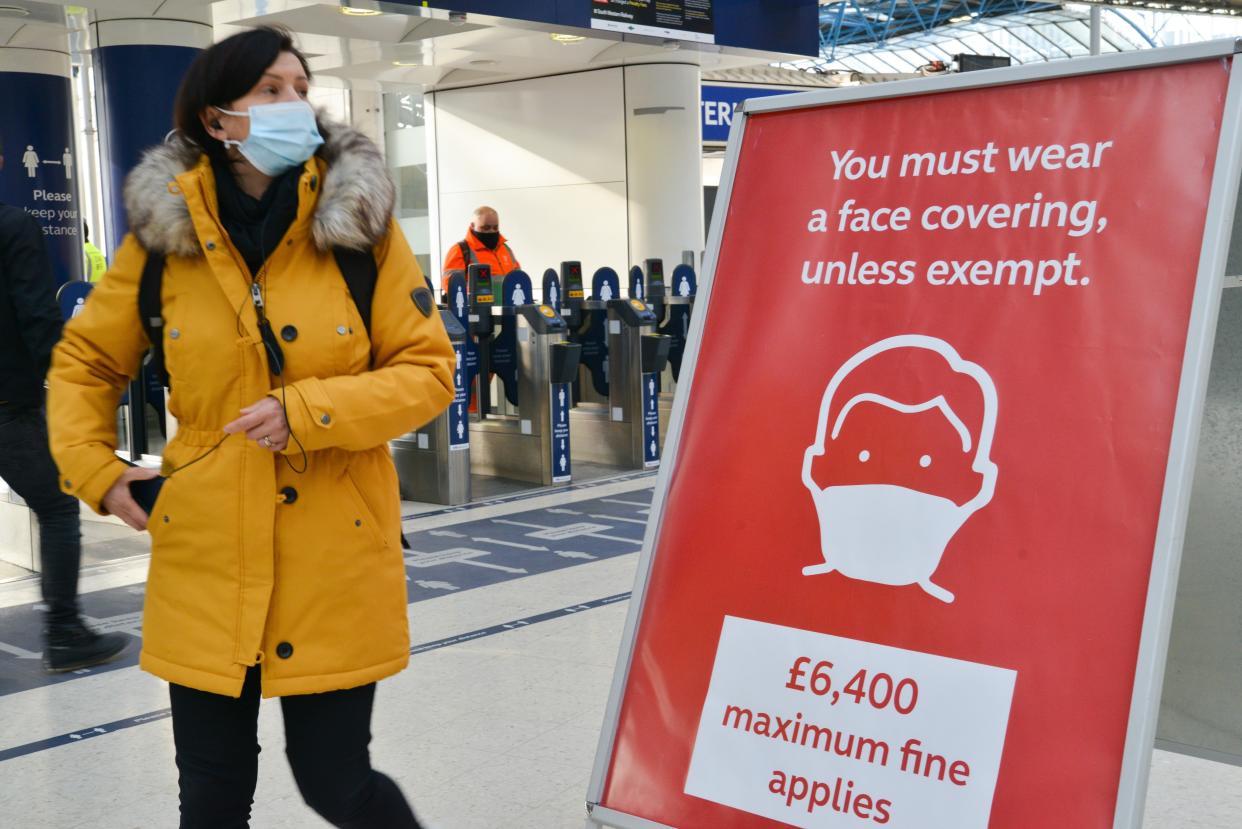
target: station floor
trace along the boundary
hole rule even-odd
[[[430,829],[582,829],[585,795],[633,581],[654,480],[651,474],[594,472],[601,476],[555,492],[481,487],[485,499],[463,509],[406,503],[413,653],[409,669],[379,686],[373,727],[374,764],[397,779]],[[117,525],[91,521],[85,527],[87,555],[81,586],[85,610],[100,629],[127,631],[136,640],[124,658],[109,666],[58,677],[43,676],[38,664],[38,583],[18,570],[0,570],[0,826],[33,829],[147,829],[177,824],[176,782],[166,685],[135,668],[146,566],[146,538]],[[1153,761],[1144,829],[1234,829],[1242,825],[1242,768],[1156,751]],[[252,822],[257,829],[324,825],[302,804],[284,758],[279,706],[267,701],[260,713],[260,778]]]

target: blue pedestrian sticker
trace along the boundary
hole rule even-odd
[[[659,414],[658,403],[659,389],[656,372],[642,374],[642,394],[644,441],[643,448],[644,468],[651,468],[659,466],[660,460],[659,425]]]
[[[570,383],[553,383],[551,387],[551,405],[550,409],[552,418],[551,430],[552,438],[551,457],[553,472],[552,482],[557,483],[564,483],[571,480],[569,411],[571,402]]]
[[[636,299],[645,299],[644,284],[644,277],[642,267],[635,266],[630,269],[629,276],[629,297]]]
[[[466,374],[466,352],[465,343],[454,343],[456,363],[454,377],[456,394],[449,411],[449,451],[469,449],[468,413],[469,399],[469,384]]]
[[[547,269],[544,274],[542,282],[543,294],[543,303],[551,307],[559,313],[562,311],[561,300],[561,287],[557,272],[553,269]]]

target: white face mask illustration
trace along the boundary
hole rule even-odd
[[[823,563],[803,568],[804,576],[837,572],[850,578],[888,585],[917,585],[941,601],[953,602],[954,594],[930,581],[949,542],[972,514],[989,503],[994,492],[998,469],[989,456],[996,423],[997,398],[993,381],[979,365],[964,360],[945,341],[921,335],[901,335],[877,342],[847,360],[831,379],[821,403],[816,440],[805,452],[802,474],[803,483],[811,493],[818,515]],[[924,413],[939,413],[960,438],[962,453],[974,452],[970,469],[983,479],[978,493],[961,505],[949,498],[890,483],[859,483],[821,487],[812,476],[812,465],[840,436],[842,428],[851,413],[875,407],[905,416],[915,430],[933,420]],[[858,394],[842,404],[835,396],[846,377],[872,358],[895,349],[930,350],[944,359],[953,372],[973,378],[983,397],[983,418],[977,441],[942,395],[926,401],[902,402],[876,394]],[[925,454],[917,461],[923,469],[932,465],[932,456]],[[871,460],[866,449],[858,456],[861,462]]]

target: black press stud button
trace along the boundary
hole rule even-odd
[[[292,325],[285,325],[281,330],[281,338],[287,342],[292,342],[298,337],[298,331],[296,327]]]
[[[276,654],[280,659],[287,659],[291,657],[293,653],[293,646],[287,642],[282,642],[277,645]]]
[[[286,486],[280,490],[280,494],[284,497],[284,503],[287,505],[295,503],[298,498],[298,492],[293,486]]]
[[[213,241],[208,241],[206,244],[206,249],[209,251],[214,251],[216,248],[216,243]]]
[[[321,416],[320,420],[322,424],[327,425],[331,422],[331,416],[325,413]]]

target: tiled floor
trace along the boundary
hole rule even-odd
[[[586,789],[628,602],[618,602],[415,654],[407,671],[380,685],[373,731],[375,765],[398,780],[425,822],[435,829],[583,829]],[[167,708],[166,686],[131,666],[0,697],[0,826],[28,829],[143,829],[176,826],[176,775],[172,760],[170,722],[163,718],[3,760],[3,750]],[[638,554],[625,553],[452,592],[410,604],[413,641],[425,643],[626,592],[632,586]],[[1234,829],[1242,825],[1242,769],[1156,751],[1144,829]],[[252,825],[258,829],[322,826],[302,804],[284,759],[279,705],[268,701],[261,708],[261,772]],[[428,514],[419,524],[465,530],[468,519],[541,520],[521,512],[558,504],[586,509],[599,492],[580,492],[572,497],[544,496],[460,514]],[[89,569],[83,580],[84,591],[104,590],[142,582],[144,565],[136,560]],[[0,609],[30,600],[38,592],[30,582],[0,583]],[[630,481],[631,499],[646,496],[647,481]]]

